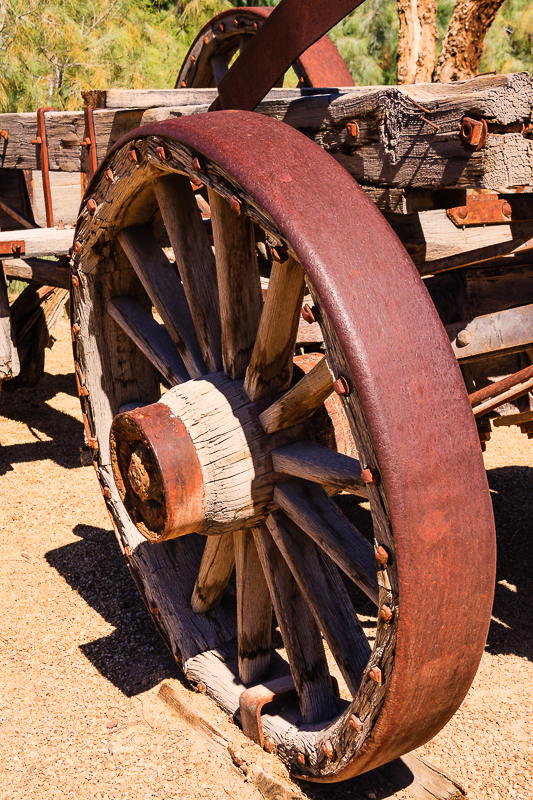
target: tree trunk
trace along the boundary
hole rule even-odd
[[[457,0],[455,8],[443,41],[443,46],[434,75],[434,81],[447,82],[469,79],[476,75],[483,49],[485,36],[490,26],[494,20],[503,0]]]
[[[400,22],[398,52],[398,84],[431,82],[436,58],[437,29],[435,20],[437,7],[437,0],[398,0],[398,9]]]

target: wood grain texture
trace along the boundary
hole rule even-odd
[[[364,632],[336,567],[329,557],[296,525],[282,512],[277,511],[270,514],[266,521],[266,525],[298,584],[341,672],[353,697],[359,688],[362,676],[368,662],[371,651]]]
[[[189,376],[183,361],[166,329],[154,319],[150,313],[133,298],[126,296],[118,296],[109,300],[107,308],[108,312],[117,323],[128,335],[172,387],[188,380]]]
[[[314,413],[333,391],[334,378],[328,366],[326,358],[323,358],[289,390],[264,411],[260,414],[260,421],[266,433],[272,433],[302,422]]]
[[[268,290],[251,358],[246,373],[244,384],[245,389],[252,402],[289,388],[292,376],[293,356],[305,287],[304,272],[298,261],[290,256],[284,263],[273,263]]]
[[[243,530],[235,533],[234,538],[237,584],[237,617],[239,677],[244,685],[254,685],[261,682],[269,669],[271,654],[272,605],[269,590],[251,530]]]
[[[37,229],[22,229],[15,232],[11,230],[4,231],[0,231],[0,242],[22,241],[24,244],[24,250],[21,255],[34,257],[45,256],[52,256],[67,255],[72,247],[74,238],[74,230],[71,228],[60,229],[56,228],[39,228]]]
[[[195,613],[204,613],[219,605],[223,594],[233,571],[235,560],[233,533],[230,532],[219,536],[211,536],[207,537],[197,578],[191,599],[191,607]]]
[[[174,254],[205,364],[209,373],[222,370],[221,331],[215,260],[196,200],[188,178],[184,175],[172,174],[159,179],[155,185],[156,196],[173,249]]]
[[[368,496],[368,490],[361,477],[361,466],[358,460],[308,441],[294,443],[272,451],[273,464],[275,471],[322,484],[335,489],[366,497]]]
[[[300,480],[295,480],[275,486],[274,500],[290,519],[306,532],[363,591],[377,604],[378,596],[374,551],[371,545],[345,516],[323,489],[315,484]]]
[[[216,192],[208,190],[215,251],[221,321],[222,351],[224,369],[228,375],[234,379],[244,378],[247,366],[250,360],[260,320],[263,302],[258,268],[253,224],[247,216],[238,214],[232,209],[227,201]]]
[[[0,387],[2,380],[14,378],[19,374],[20,368],[18,353],[14,336],[14,332],[12,327],[9,302],[6,281],[2,270],[0,268]]]
[[[175,264],[171,263],[156,240],[151,230],[146,226],[137,226],[124,229],[119,233],[118,239],[137,275],[144,286],[185,364],[191,378],[195,378],[205,373],[206,369],[179,273]]]
[[[5,274],[11,278],[15,278],[27,281],[33,281],[45,285],[53,286],[65,289],[70,289],[70,270],[61,262],[37,258],[30,258],[26,259],[18,258],[12,258],[4,261]]]
[[[335,714],[336,709],[331,679],[319,630],[308,606],[288,566],[271,536],[267,526],[263,525],[253,530],[254,539],[269,588],[276,615],[291,668],[303,718],[307,724],[327,719]]]

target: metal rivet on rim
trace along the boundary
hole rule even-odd
[[[87,202],[86,207],[89,213],[92,214],[96,211],[97,205],[96,201],[92,198],[90,198]]]
[[[377,485],[379,482],[379,475],[378,471],[371,467],[365,467],[361,472],[361,477],[364,483],[368,485]]]
[[[386,605],[382,605],[379,615],[381,620],[386,623],[389,623],[393,617],[393,613],[390,607]]]
[[[315,310],[315,307],[311,308],[308,304],[305,304],[302,309],[301,315],[304,320],[309,324],[315,323],[316,321],[313,311]]]
[[[106,179],[110,182],[111,182],[114,180],[114,176],[113,172],[111,168],[108,168],[105,172],[104,174]]]
[[[349,724],[351,728],[358,731],[359,730],[363,727],[363,723],[361,721],[357,716],[352,714],[349,719]]]
[[[322,746],[322,752],[324,756],[330,760],[333,760],[335,756],[335,752],[330,740],[327,740]]]
[[[239,216],[242,212],[242,204],[236,196],[232,196],[229,200],[230,207],[231,207],[234,212]]]
[[[128,158],[131,162],[136,163],[138,163],[138,156],[137,152],[135,148],[133,148],[128,151]]]
[[[343,396],[348,396],[350,393],[350,388],[348,382],[344,376],[340,376],[333,384],[333,389],[338,395]]]
[[[375,558],[378,563],[382,566],[386,565],[388,561],[388,554],[384,547],[380,545],[377,549],[375,553]]]
[[[379,685],[382,685],[382,672],[380,668],[374,665],[369,671],[369,676],[372,681]]]
[[[346,126],[346,131],[349,136],[355,139],[358,138],[360,132],[358,124],[356,120],[348,122]]]
[[[157,156],[160,160],[165,161],[169,158],[168,154],[164,146],[161,145],[156,147],[155,152]]]

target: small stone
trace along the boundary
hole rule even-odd
[[[113,718],[113,719],[108,720],[107,724],[106,722],[106,726],[108,729],[112,729],[117,727],[118,725],[118,720]]]

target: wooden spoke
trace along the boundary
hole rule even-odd
[[[211,59],[210,62],[216,86],[217,86],[228,70],[228,59],[226,54],[214,54]]]
[[[205,363],[209,372],[216,372],[222,369],[220,321],[215,260],[189,178],[183,175],[173,174],[162,178],[155,182],[156,196],[174,252],[176,262],[185,292]]]
[[[263,302],[257,260],[253,224],[249,217],[236,213],[222,196],[212,190],[208,190],[215,249],[222,332],[222,353],[224,369],[229,376],[234,379],[244,378],[251,355],[258,328]]]
[[[344,515],[323,488],[314,483],[298,480],[294,480],[277,486],[274,492],[274,500],[296,524],[304,530],[368,596],[378,605],[378,588],[373,547]]]
[[[164,323],[184,362],[191,378],[195,378],[206,372],[205,366],[181,281],[176,268],[168,259],[159,245],[150,229],[146,226],[136,226],[123,229],[119,234],[118,239],[127,256]]]
[[[251,530],[235,532],[234,539],[237,582],[237,613],[239,677],[244,684],[258,684],[267,672],[270,662],[271,646],[272,602]]]
[[[370,647],[345,587],[333,562],[309,537],[282,512],[272,512],[266,520],[266,525],[295,578],[332,653],[345,679],[350,691],[354,697],[360,685],[362,675],[371,653]]]
[[[221,599],[232,573],[235,561],[233,538],[233,533],[229,532],[218,536],[208,536],[206,541],[198,575],[191,599],[192,610],[196,613],[204,613],[219,605]]]
[[[291,257],[283,263],[274,263],[272,270],[267,294],[251,359],[246,372],[244,387],[251,400],[255,401],[286,389],[290,386],[292,375],[294,350],[305,287],[304,272],[299,262]]]
[[[270,591],[274,608],[291,668],[303,718],[306,723],[311,723],[326,719],[334,715],[336,710],[333,688],[320,632],[308,606],[287,564],[283,558],[265,524],[253,530],[256,546]]]
[[[276,472],[280,472],[322,484],[335,489],[366,497],[368,496],[368,490],[361,477],[361,466],[358,460],[308,441],[302,441],[282,447],[272,452],[273,465]]]
[[[266,433],[272,433],[303,421],[314,413],[333,391],[333,376],[328,366],[326,358],[323,358],[284,395],[276,401],[260,415],[260,421]]]
[[[110,315],[135,343],[172,387],[188,380],[189,376],[183,361],[166,329],[154,319],[152,315],[133,298],[128,296],[118,296],[109,301],[107,308]]]

